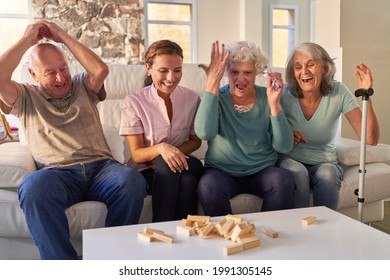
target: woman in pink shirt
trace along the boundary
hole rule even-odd
[[[131,157],[128,164],[136,167],[144,176],[148,183],[148,192],[152,195],[153,215],[153,222],[175,220],[186,218],[188,214],[197,214],[197,187],[198,181],[203,171],[203,164],[196,158],[189,155],[200,147],[201,141],[194,132],[194,119],[200,100],[198,93],[178,85],[182,77],[183,51],[179,45],[169,40],[163,40],[152,43],[145,54],[145,60],[147,75],[144,82],[145,87],[128,95],[125,99],[121,114],[121,121],[120,134],[126,137],[130,147]]]

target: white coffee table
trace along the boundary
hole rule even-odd
[[[122,260],[126,259],[145,260],[179,260],[230,259],[305,260],[365,260],[390,259],[390,235],[329,209],[325,207],[312,207],[290,210],[256,213],[241,215],[246,220],[255,224],[257,229],[256,234],[261,240],[261,246],[227,256],[223,253],[223,248],[233,242],[217,236],[209,239],[202,239],[197,235],[188,237],[176,232],[176,226],[181,223],[177,221],[158,223],[85,230],[83,232],[83,259],[95,260],[100,259]],[[161,230],[174,237],[174,243],[153,242],[149,243],[138,239],[137,234],[143,231],[145,227]],[[274,240],[261,232],[260,228],[264,226],[270,227],[279,233],[279,237]],[[317,222],[307,226],[301,225],[301,220],[308,216],[316,216]],[[211,222],[219,222],[222,217],[211,218]]]

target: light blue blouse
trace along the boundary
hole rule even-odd
[[[359,107],[357,100],[346,86],[339,82],[335,81],[334,87],[330,94],[322,97],[321,101],[316,111],[310,120],[305,119],[299,103],[299,99],[291,94],[286,88],[281,99],[281,103],[293,131],[300,131],[305,137],[309,144],[302,144],[294,145],[293,149],[289,152],[286,155],[300,162],[312,165],[326,162],[337,163],[337,158],[334,140],[338,130],[341,114],[345,114],[358,107]]]

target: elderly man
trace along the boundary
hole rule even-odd
[[[96,104],[105,99],[104,81],[108,74],[108,67],[95,53],[74,39],[54,23],[45,21],[40,21],[28,26],[22,38],[0,57],[0,107],[4,112],[16,115],[21,121],[34,159],[39,170],[27,176],[19,188],[19,197],[29,230],[39,250],[42,259],[77,259],[77,254],[70,241],[69,229],[65,209],[78,202],[87,200],[102,201],[107,207],[106,226],[117,226],[137,223],[141,212],[146,191],[146,183],[141,174],[114,160],[104,136]],[[11,80],[13,72],[21,60],[23,55],[31,46],[30,65],[29,71],[38,85],[21,84]],[[55,45],[48,43],[36,44],[44,38],[64,44],[84,68],[85,72],[71,77],[64,53]]]

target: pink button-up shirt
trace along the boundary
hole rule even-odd
[[[164,142],[168,143],[175,146],[179,146],[189,139],[190,134],[195,134],[194,129],[194,119],[200,100],[199,95],[190,89],[178,86],[170,95],[173,111],[172,120],[170,122],[164,100],[160,98],[155,87],[152,85],[146,87],[126,96],[121,112],[121,116],[120,135],[124,136],[128,135],[143,134],[146,147],[152,146]],[[138,169],[143,169],[139,165]]]

